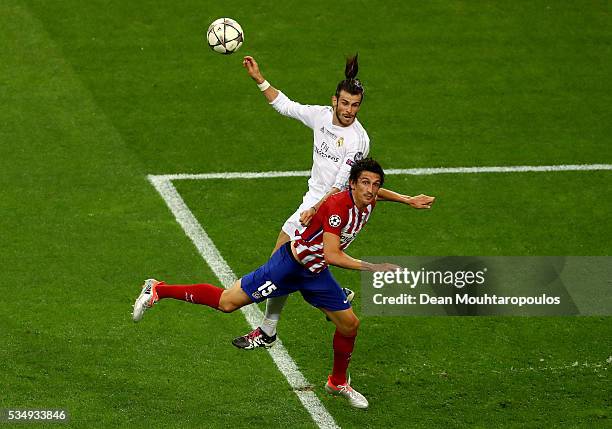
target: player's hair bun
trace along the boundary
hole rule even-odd
[[[345,71],[345,75],[346,79],[355,79],[357,75],[358,71],[358,54],[353,55],[355,56],[349,57],[347,58],[346,62]]]
[[[335,96],[339,97],[341,91],[343,90],[353,95],[361,95],[361,101],[363,101],[364,89],[360,81],[356,78],[358,71],[358,54],[355,55],[346,59],[345,74],[345,79],[339,82],[336,89]]]

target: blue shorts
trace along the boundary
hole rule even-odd
[[[335,311],[345,310],[351,307],[343,290],[333,277],[328,268],[317,274],[311,272],[298,262],[292,255],[289,242],[276,251],[266,263],[241,279],[241,286],[245,293],[255,302],[261,302],[268,298],[286,295],[299,291],[307,302],[315,307]]]

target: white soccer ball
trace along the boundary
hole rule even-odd
[[[244,33],[240,25],[234,20],[230,18],[219,18],[212,23],[207,30],[206,37],[208,45],[216,52],[223,54],[231,54],[237,51],[244,41]]]

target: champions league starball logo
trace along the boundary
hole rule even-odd
[[[339,215],[333,214],[335,215],[330,216],[329,219],[329,225],[332,227],[338,227],[341,223],[341,219]]]

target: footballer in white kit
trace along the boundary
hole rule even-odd
[[[370,143],[368,134],[356,117],[363,101],[364,89],[360,81],[356,78],[358,71],[357,55],[347,59],[345,70],[345,79],[339,82],[332,100],[332,106],[304,105],[291,100],[265,80],[255,59],[250,56],[244,56],[243,65],[273,108],[283,115],[299,120],[313,131],[313,164],[308,182],[308,190],[303,198],[302,203],[283,225],[272,253],[276,252],[284,244],[299,237],[328,197],[343,190],[347,186],[351,166],[356,162],[368,156]],[[265,317],[258,328],[245,335],[235,338],[232,342],[237,348],[250,349],[261,347],[271,347],[276,341],[276,327],[287,296],[279,296],[267,300]],[[412,197],[381,188],[378,193],[378,200],[400,202],[416,208],[430,208],[435,198],[423,195]],[[354,295],[349,289],[344,289],[349,302]]]
[[[300,206],[281,228],[293,241],[306,227],[300,221],[300,215],[317,204],[332,189],[343,190],[347,183],[351,166],[357,161],[366,157],[369,152],[369,138],[365,129],[356,118],[349,126],[340,126],[333,123],[334,112],[331,106],[325,106],[303,105],[289,99],[286,95],[279,91],[277,96],[271,104],[280,114],[297,119],[313,130],[313,163],[306,193]]]

